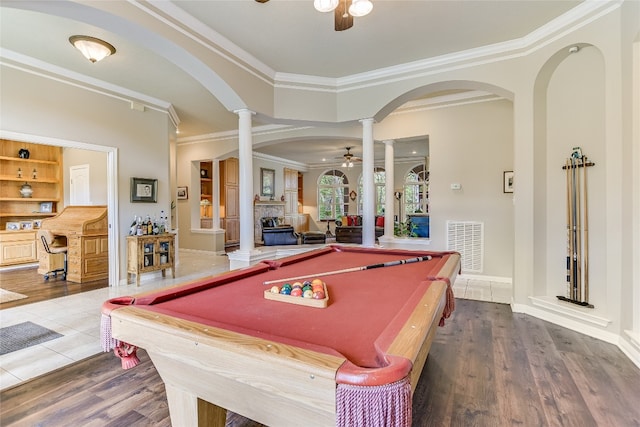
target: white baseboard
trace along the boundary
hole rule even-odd
[[[536,297],[530,297],[531,302],[538,305],[514,304],[510,304],[513,312],[528,314],[532,316],[583,334],[606,342],[617,346],[639,369],[640,367],[640,342],[636,343],[630,337],[603,330],[602,327],[610,324],[611,320],[603,317],[587,313],[582,313],[578,310],[573,310],[562,307],[563,311],[555,310],[552,303],[544,298]]]

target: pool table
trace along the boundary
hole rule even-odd
[[[274,426],[351,426],[372,424],[406,426],[411,424],[411,398],[437,328],[451,313],[455,304],[451,288],[460,268],[460,254],[453,252],[434,252],[354,247],[334,245],[282,259],[262,262],[250,267],[136,296],[115,298],[103,303],[103,347],[114,349],[123,359],[123,368],[135,365],[135,347],[145,348],[165,384],[172,424],[176,426],[224,426],[227,409],[261,423]],[[385,263],[417,257],[429,258],[419,262],[320,276],[326,284],[329,301],[324,309],[264,299],[265,282]]]

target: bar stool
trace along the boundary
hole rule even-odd
[[[49,280],[49,274],[53,273],[53,276],[56,278],[58,273],[62,273],[62,279],[65,280],[67,272],[67,254],[68,246],[58,246],[54,245],[56,239],[52,232],[48,230],[39,229],[38,236],[41,240],[44,248],[47,253],[51,255],[60,254],[64,254],[64,264],[63,268],[54,269],[49,271],[44,274],[44,280]]]

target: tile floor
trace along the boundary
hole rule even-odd
[[[140,288],[131,284],[114,288],[106,288],[8,309],[0,310],[0,325],[4,327],[23,322],[30,321],[58,332],[65,336],[41,344],[0,356],[0,390],[46,373],[96,354],[102,351],[100,343],[100,310],[102,302],[112,297],[135,294],[206,276],[226,272],[229,268],[229,262],[226,255],[218,256],[207,253],[187,251],[180,251],[175,279],[152,274],[142,275]],[[456,281],[453,288],[455,297],[503,303],[511,303],[511,284],[485,281],[463,277]]]

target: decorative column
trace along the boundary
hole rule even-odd
[[[253,164],[252,141],[252,116],[253,112],[247,109],[242,109],[234,112],[239,115],[239,200],[240,222],[240,246],[239,251],[245,253],[251,253],[255,248],[254,238],[253,213]]]
[[[386,140],[382,142],[385,144],[385,205],[384,234],[386,238],[394,238],[394,190],[395,186],[394,179],[394,140]]]
[[[362,166],[363,188],[363,211],[362,234],[362,245],[368,247],[373,247],[375,244],[375,199],[374,174],[373,123],[373,117],[360,120],[363,127],[363,157]]]

